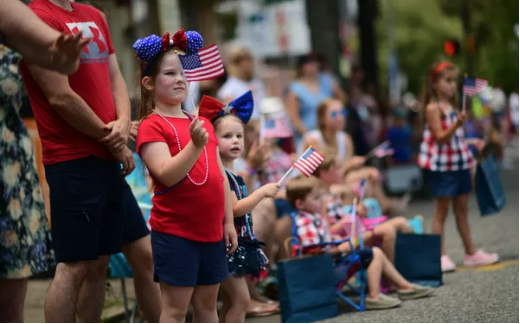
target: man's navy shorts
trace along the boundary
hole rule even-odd
[[[123,244],[132,243],[150,234],[150,232],[146,224],[144,217],[136,199],[129,185],[125,181],[124,188],[124,194],[123,198],[126,206],[125,210],[125,214],[123,217]]]
[[[124,190],[126,182],[120,173],[121,168],[118,162],[106,160],[93,156],[67,161],[45,166],[46,178],[50,188],[51,216],[51,232],[57,262],[73,262],[98,259],[99,255],[108,255],[121,252],[121,247],[123,240],[123,219],[125,212]]]
[[[154,281],[158,282],[160,281],[172,286],[186,286],[193,287],[201,285],[213,285],[218,284],[226,280],[229,275],[225,244],[224,240],[212,243],[204,242],[198,242],[172,235],[160,232],[152,231],[151,235],[154,267]]]

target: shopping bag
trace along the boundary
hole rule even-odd
[[[332,254],[321,255],[290,259],[285,261],[278,262],[277,267],[277,275],[281,312],[282,322],[301,322],[306,323],[318,321],[337,316],[339,311],[338,306],[334,283],[334,275]]]
[[[406,234],[398,233],[396,240],[395,259],[395,267],[405,279],[416,284],[430,286],[438,286],[442,285],[441,254],[441,240],[440,235],[426,234],[416,235],[418,234]]]
[[[500,212],[506,204],[506,200],[502,184],[499,175],[496,163],[493,155],[488,155],[488,157],[480,163],[477,167],[475,182],[477,200],[481,216],[486,216]]]

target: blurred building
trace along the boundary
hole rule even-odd
[[[263,79],[276,83],[286,83],[290,80],[295,57],[313,51],[323,54],[327,60],[332,71],[337,74],[344,85],[349,77],[351,68],[358,60],[359,44],[358,21],[358,2],[364,0],[329,0],[325,1],[307,0],[98,0],[88,1],[78,0],[78,2],[92,2],[104,6],[122,72],[131,92],[132,97],[138,94],[137,87],[137,63],[131,46],[136,39],[153,33],[160,35],[167,31],[172,33],[181,28],[186,30],[195,29],[203,35],[206,45],[218,43],[224,58],[227,45],[237,43],[247,46],[256,56]],[[280,89],[280,85],[276,84],[272,89]]]

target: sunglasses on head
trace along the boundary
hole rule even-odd
[[[340,111],[334,111],[330,113],[330,116],[333,118],[335,118],[339,116],[340,115],[347,118],[348,114],[347,110],[342,110]]]

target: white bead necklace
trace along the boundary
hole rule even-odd
[[[188,172],[186,176],[187,176],[190,181],[195,185],[197,186],[201,186],[205,184],[208,178],[209,174],[209,169],[208,156],[206,147],[205,145],[203,150],[205,157],[206,167],[206,171],[204,180],[201,182],[197,182],[193,180]],[[179,151],[179,153],[182,149],[178,135],[177,131],[174,125],[163,116],[156,111],[154,109],[153,112],[159,116],[171,126],[174,131],[177,142],[177,144]],[[193,118],[187,111],[183,110],[181,111],[191,120],[193,120]],[[177,184],[173,186],[177,186]]]

